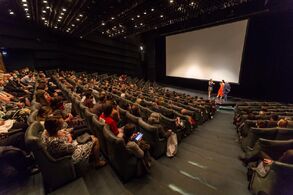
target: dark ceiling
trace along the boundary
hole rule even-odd
[[[113,38],[124,38],[177,23],[195,19],[200,16],[208,14],[212,14],[222,10],[243,9],[242,14],[250,14],[252,6],[254,11],[266,9],[270,0],[0,0],[0,16],[7,17],[16,20],[30,22],[38,24],[56,31],[62,32],[81,38],[94,35],[99,36],[105,36]]]

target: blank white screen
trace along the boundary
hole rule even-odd
[[[224,80],[235,83],[239,83],[239,78],[241,62],[244,44],[247,25],[247,20],[245,20],[236,22],[198,30],[169,36],[166,37],[166,75],[169,76],[199,79],[206,80],[211,79],[218,81]]]

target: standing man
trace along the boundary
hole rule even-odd
[[[224,101],[227,102],[227,98],[228,94],[231,90],[231,88],[230,84],[226,81],[224,87],[223,94],[224,92]]]
[[[213,87],[215,84],[211,78],[208,83],[208,98],[210,99],[212,91],[213,91]]]

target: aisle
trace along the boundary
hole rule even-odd
[[[170,190],[176,194],[208,194],[239,195],[250,194],[247,188],[246,173],[246,169],[237,158],[241,151],[239,146],[235,141],[236,135],[232,122],[233,112],[219,111],[216,115],[214,119],[207,122],[201,126],[191,135],[183,140],[179,147],[179,153],[172,159],[162,157],[155,163],[151,173],[147,180],[157,183],[158,189],[152,191],[148,190],[148,184],[143,182],[138,183],[134,182],[124,185],[128,190],[134,194],[136,194],[132,187],[136,186],[136,189],[144,189],[144,194],[170,194]],[[161,193],[157,190],[161,189]],[[167,188],[169,190],[162,190]]]

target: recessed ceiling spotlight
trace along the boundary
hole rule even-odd
[[[146,13],[148,12],[144,12],[144,15],[148,14]]]
[[[113,20],[116,18],[112,17],[110,18]]]
[[[59,22],[61,22],[61,19],[56,20]]]
[[[153,13],[154,9],[154,8],[152,8],[151,10]]]
[[[143,24],[144,23],[140,23],[141,27]]]
[[[173,0],[169,0],[170,3],[173,3],[175,1]]]
[[[27,3],[24,3],[23,6],[26,7],[27,7]]]
[[[159,16],[162,18],[165,16],[161,15]]]
[[[73,27],[76,25],[74,24],[70,25]]]
[[[133,26],[136,28],[137,28],[137,25]]]
[[[80,17],[83,17],[83,14],[79,14]]]
[[[57,29],[57,26],[54,26],[55,29]]]
[[[194,4],[194,2],[192,2],[191,1],[190,6],[193,6]]]
[[[46,6],[46,9],[50,9],[50,7],[48,6]]]
[[[30,18],[30,15],[25,16],[28,18]]]
[[[80,36],[81,40],[83,37],[84,36]]]
[[[78,21],[80,21],[80,19],[78,18],[75,19]]]
[[[40,18],[43,20],[45,20],[45,17]]]
[[[66,12],[67,11],[64,7],[62,10],[62,11]]]
[[[61,11],[60,15],[64,15],[63,11],[62,13]]]
[[[134,19],[135,18],[131,18],[132,22]]]
[[[124,40],[125,39],[128,37],[124,36]]]
[[[137,15],[137,18],[140,18],[140,15]]]
[[[47,0],[43,0],[43,3],[48,3]]]
[[[105,22],[102,22],[101,25],[104,26],[105,26]]]
[[[26,11],[28,11],[28,8],[23,9]]]
[[[60,19],[62,19],[62,16],[59,16]]]
[[[101,33],[104,34],[104,32]]]
[[[23,3],[26,3],[28,1],[26,0],[22,0]]]
[[[46,10],[42,10],[43,13],[46,13]]]

